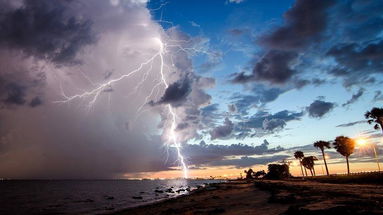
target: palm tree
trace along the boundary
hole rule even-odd
[[[338,136],[333,143],[334,147],[341,155],[346,157],[347,166],[347,170],[348,174],[350,174],[349,163],[348,157],[354,152],[355,145],[355,141],[352,139],[348,137],[342,136]]]
[[[302,160],[304,157],[304,153],[301,151],[297,151],[294,153],[294,157],[299,160],[300,165],[303,178],[305,176],[303,170],[302,164]],[[306,175],[307,177],[307,173],[306,171]]]
[[[378,130],[379,129],[379,125],[382,130],[383,133],[383,108],[379,108],[375,107],[370,110],[372,111],[367,111],[365,114],[365,118],[369,120],[367,121],[369,124],[376,123],[374,126],[374,128]]]
[[[305,157],[302,159],[302,163],[304,167],[310,170],[312,176],[315,176],[316,175],[314,165],[315,165],[314,161],[317,160],[319,160],[314,156],[307,156],[309,157]]]
[[[319,148],[321,150],[325,166],[326,170],[327,176],[329,176],[329,172],[328,169],[325,155],[324,151],[324,147],[325,148],[329,149],[330,147],[330,142],[326,141],[317,141],[314,143],[314,147]]]

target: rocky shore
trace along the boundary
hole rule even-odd
[[[258,180],[249,182],[243,181],[233,181],[225,183],[213,184],[206,187],[193,191],[188,195],[183,196],[158,202],[148,205],[127,209],[113,214],[124,215],[143,214],[147,215],[156,214],[182,214],[186,215],[193,214],[234,214],[238,215],[247,214],[257,214],[272,215],[276,214],[297,215],[343,214],[373,215],[383,214],[383,185],[341,184],[332,184],[301,180]]]

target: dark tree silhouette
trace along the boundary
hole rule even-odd
[[[266,175],[266,172],[263,170],[259,171],[258,171],[253,174],[255,178],[260,178]]]
[[[246,179],[253,179],[253,175],[254,171],[250,168],[249,170],[244,170],[244,171],[246,174]]]
[[[378,130],[380,125],[380,127],[383,133],[383,108],[379,108],[375,107],[365,113],[365,118],[369,120],[367,121],[369,124],[376,123],[374,126],[374,128]]]
[[[269,164],[268,167],[268,172],[265,176],[265,178],[270,179],[283,179],[289,177],[290,177],[289,168],[289,166],[285,164]]]
[[[349,163],[348,157],[354,152],[355,145],[355,141],[352,139],[348,137],[342,136],[338,136],[333,143],[334,147],[337,151],[337,152],[346,157],[347,166],[347,170],[348,174],[350,174]]]
[[[302,164],[302,160],[304,157],[304,153],[301,151],[297,151],[294,153],[294,157],[299,160],[300,165],[303,178],[305,176],[303,170]],[[307,177],[307,173],[306,171],[306,175]]]
[[[317,160],[319,160],[314,156],[307,156],[309,157],[304,157],[302,160],[302,165],[306,168],[310,170],[312,176],[315,176],[316,175],[314,165],[315,165],[314,161]]]
[[[329,173],[327,164],[325,155],[324,150],[325,148],[329,149],[330,147],[330,142],[326,141],[317,141],[314,143],[314,147],[319,148],[321,150],[325,166],[326,170],[327,176],[329,176]]]

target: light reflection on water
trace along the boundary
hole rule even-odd
[[[54,214],[58,213],[63,214],[92,214],[115,211],[131,207],[181,195],[187,194],[189,189],[193,190],[198,186],[210,183],[221,182],[218,180],[189,180],[180,179],[176,180],[75,180],[45,180],[11,181],[0,181],[0,189],[1,193],[0,198],[0,214]]]

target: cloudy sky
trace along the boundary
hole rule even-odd
[[[383,60],[383,2],[371,0],[284,0],[192,0],[99,0],[90,2],[85,0],[0,0],[0,178],[140,178],[145,177],[162,178],[182,176],[182,162],[177,152],[178,148],[192,177],[224,176],[237,177],[245,168],[264,169],[268,163],[292,160],[294,151],[302,150],[305,154],[319,156],[319,152],[311,145],[318,140],[332,140],[339,135],[368,138],[368,144],[375,145],[383,153],[381,132],[366,123],[363,115],[370,108],[383,106],[382,80]],[[351,160],[351,171],[376,170],[369,148],[357,148]],[[330,172],[346,172],[343,158],[333,150],[328,150]],[[291,165],[292,174],[299,174],[297,163]],[[323,171],[320,159],[317,168]]]

